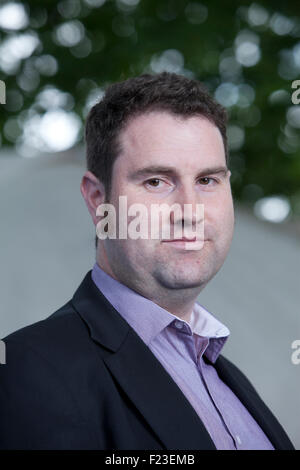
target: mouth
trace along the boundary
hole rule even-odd
[[[165,240],[161,240],[164,242],[168,242],[183,241],[187,241],[191,242],[192,241],[196,241],[196,237],[190,238],[184,237],[179,239]]]
[[[203,239],[198,239],[195,237],[193,238],[186,238],[167,240],[162,240],[162,243],[168,244],[170,246],[176,248],[180,248],[186,250],[199,250],[203,248],[204,242],[208,241]]]

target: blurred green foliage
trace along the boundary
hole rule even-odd
[[[25,141],[24,136],[29,121],[33,116],[45,114],[52,105],[41,99],[41,92],[50,87],[63,93],[57,101],[57,106],[69,113],[75,113],[84,122],[88,110],[108,83],[146,72],[152,73],[168,70],[194,77],[205,83],[213,95],[227,107],[230,119],[229,134],[233,193],[236,198],[250,204],[263,196],[279,194],[288,197],[295,215],[300,213],[300,106],[292,103],[292,82],[300,78],[300,32],[299,5],[296,1],[222,2],[213,0],[200,2],[185,0],[48,0],[31,0],[23,3],[26,18],[18,29],[5,26],[5,18],[0,22],[0,79],[6,83],[7,103],[1,106],[0,120],[2,145],[16,145],[20,150]],[[25,50],[11,39],[20,36]],[[83,138],[83,124],[77,138],[77,142]],[[1,2],[0,8],[11,2]]]

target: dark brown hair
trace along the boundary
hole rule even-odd
[[[225,109],[214,100],[203,85],[199,82],[181,75],[167,72],[154,75],[146,74],[113,84],[108,87],[104,96],[97,104],[93,106],[88,115],[85,128],[87,168],[104,184],[106,196],[108,202],[112,183],[112,171],[113,165],[120,152],[120,145],[118,138],[120,132],[132,117],[155,110],[164,110],[183,117],[189,117],[197,115],[204,116],[217,126],[220,131],[223,139],[227,165],[228,163],[228,156],[226,130],[227,116]]]

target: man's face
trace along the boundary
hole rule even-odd
[[[210,279],[218,272],[227,255],[233,235],[234,219],[233,204],[230,185],[230,173],[226,167],[224,147],[221,134],[217,127],[204,117],[196,117],[182,118],[163,111],[155,111],[133,118],[120,134],[121,152],[114,164],[112,178],[112,187],[109,202],[115,206],[118,216],[119,196],[127,196],[127,206],[136,203],[143,203],[148,209],[150,227],[151,204],[179,204],[184,212],[184,204],[192,204],[194,225],[196,204],[204,204],[204,243],[201,249],[186,250],[183,244],[163,241],[163,236],[158,239],[107,239],[100,242],[103,258],[103,267],[116,279],[139,292],[158,289],[176,289],[203,288]],[[169,221],[171,228],[182,224],[183,219],[177,220],[171,212]],[[167,172],[162,171],[159,167],[164,167]],[[216,172],[224,167],[226,171]]]

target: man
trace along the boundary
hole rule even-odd
[[[226,138],[226,113],[198,82],[175,74],[163,73],[156,75],[144,75],[110,86],[102,100],[91,109],[86,125],[87,169],[81,184],[81,191],[97,230],[96,262],[69,302],[45,320],[15,332],[6,338],[7,364],[0,369],[0,447],[5,448],[40,449],[267,449],[294,449],[285,432],[244,375],[220,353],[230,331],[196,301],[199,294],[224,263],[233,236],[234,216]],[[155,208],[164,206],[158,222],[158,237],[152,236],[149,222]],[[137,237],[132,225],[135,204],[146,210],[139,220],[141,236]],[[190,207],[190,211],[165,210],[174,206],[181,208]],[[167,226],[170,230],[170,236],[159,230]],[[128,213],[121,211],[125,199]],[[108,218],[110,207],[115,210]],[[178,229],[185,230],[177,237]]]

